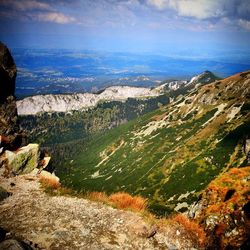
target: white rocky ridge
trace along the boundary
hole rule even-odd
[[[196,84],[201,79],[207,76],[208,78],[206,82],[210,81],[210,72],[205,72],[201,74],[194,77],[189,81],[183,80],[175,80],[167,82],[161,85],[154,88],[137,87],[127,86],[114,86],[106,88],[104,91],[98,94],[88,93],[66,94],[56,94],[38,95],[25,98],[22,100],[17,101],[17,109],[19,115],[35,115],[39,113],[48,112],[69,112],[75,110],[80,110],[88,108],[93,107],[100,101],[124,101],[130,98],[142,98],[155,97],[172,90],[173,91],[191,84],[195,82]]]
[[[203,81],[208,83],[208,82],[212,80],[213,74],[211,72],[207,71],[206,71],[202,73],[191,78],[191,79],[188,83],[188,85],[193,84],[199,83],[200,79],[201,81],[203,77],[204,78]]]
[[[99,101],[113,101],[111,100],[123,101],[129,98],[142,98],[158,96],[160,92],[155,89],[145,88],[140,87],[120,86],[114,86],[107,88],[99,94],[86,93],[55,95],[50,94],[46,95],[40,95],[28,97],[18,101],[17,102],[18,115],[34,115],[43,112],[68,112],[74,110],[79,110],[95,106]]]
[[[180,88],[185,86],[188,82],[189,81],[183,80],[173,80],[175,81],[168,82],[161,85],[155,88],[155,90],[159,91],[160,92],[165,92],[167,90],[176,90]]]

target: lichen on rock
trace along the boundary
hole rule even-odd
[[[190,215],[200,223],[203,224],[206,232],[209,237],[209,246],[217,246],[221,249],[239,249],[250,236],[250,195],[249,197],[250,189],[250,184],[249,180],[250,176],[250,166],[239,168],[232,168],[228,171],[222,174],[212,181],[205,190],[204,190],[200,201],[192,206]]]
[[[21,148],[17,151],[14,152],[6,150],[5,155],[6,160],[7,158],[7,166],[6,166],[9,170],[11,172],[15,174],[24,174],[29,173],[38,166],[39,156],[39,145],[37,144],[28,144],[28,145]]]

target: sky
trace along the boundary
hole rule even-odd
[[[76,49],[92,49],[104,51],[111,51],[165,54],[184,57],[206,58],[229,55],[241,58],[249,59],[250,51],[250,0],[244,0],[64,0],[60,1],[54,0],[0,0],[0,40],[12,48],[40,48],[53,49],[57,48]]]

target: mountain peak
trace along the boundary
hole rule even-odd
[[[191,81],[190,79],[189,84],[196,84],[198,83],[205,84],[213,82],[216,80],[221,79],[215,75],[215,74],[210,71],[207,70],[203,72],[202,73],[195,76],[191,78]]]

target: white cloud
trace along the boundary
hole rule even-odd
[[[59,24],[65,24],[74,22],[77,20],[74,17],[68,16],[58,12],[49,12],[47,13],[41,13],[35,16],[33,16],[33,18],[39,21],[50,22],[58,23]]]
[[[166,0],[148,0],[147,3],[152,6],[160,10],[163,10],[170,7],[170,1]]]
[[[219,18],[228,16],[238,18],[246,17],[250,18],[250,1],[248,0],[189,0],[147,0],[147,4],[156,8],[156,9],[163,10],[168,9],[176,11],[179,16],[194,17],[198,19]]]
[[[147,5],[152,7],[158,10],[163,11],[167,10],[177,14],[180,17],[187,17],[194,18],[198,20],[205,20],[215,21],[230,25],[235,24],[240,27],[249,30],[250,14],[250,0],[188,0],[146,0]]]
[[[239,21],[239,25],[243,28],[247,30],[250,30],[250,21],[245,20],[241,19]]]
[[[217,1],[209,0],[211,1],[203,0],[194,0],[196,1],[188,0],[182,0],[178,1],[171,1],[172,5],[179,14],[181,16],[194,17],[200,19],[205,19],[209,18],[220,17],[224,15],[225,14],[223,8],[221,8],[221,1]]]
[[[170,9],[175,10],[178,14],[180,16],[190,17],[194,17],[198,19],[204,19],[218,17],[225,15],[224,4],[225,0],[220,1],[216,0],[147,0],[148,4],[160,10]]]

